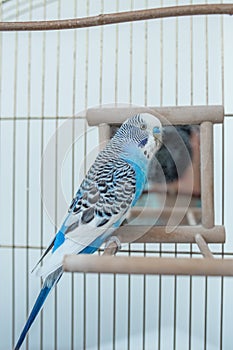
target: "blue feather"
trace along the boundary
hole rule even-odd
[[[145,185],[147,178],[146,174],[143,168],[143,163],[139,165],[142,165],[140,166],[136,164],[136,163],[131,160],[127,159],[127,160],[125,159],[133,168],[135,172],[136,176],[136,191],[134,199],[132,203],[132,206],[134,206],[139,198],[140,197]]]
[[[98,248],[99,250],[99,248],[106,239],[108,235],[106,234],[108,233],[106,233],[102,234],[99,238],[98,236],[90,245],[86,247],[81,251],[80,250],[79,254],[91,254],[95,253]]]
[[[140,146],[141,148],[145,146],[147,144],[148,140],[148,138],[144,138],[139,144],[139,148]]]
[[[52,252],[54,252],[57,248],[61,246],[65,240],[65,237],[62,231],[60,229],[56,235],[56,239],[55,239],[53,248]]]
[[[91,254],[95,253],[98,248],[94,246],[90,246],[92,245],[88,246],[81,251],[80,254]],[[91,243],[94,244],[94,243],[95,242]]]
[[[26,323],[18,341],[14,349],[15,350],[19,350],[27,334],[27,333],[44,303],[52,287],[43,286],[37,298],[33,308]]]
[[[14,349],[15,350],[19,350],[27,334],[37,315],[41,309],[45,301],[53,286],[57,283],[60,278],[62,274],[58,270],[58,273],[55,272],[55,275],[53,275],[52,280],[49,278],[46,279],[42,288],[38,296],[31,312],[26,323],[18,341]],[[92,242],[89,246],[85,247],[80,253],[81,254],[90,254],[94,253],[105,240],[106,238],[106,234],[103,234]],[[56,245],[55,249],[53,249],[53,251],[59,247],[63,242],[65,238],[64,239],[64,235],[61,230],[57,233],[54,245],[54,247],[56,242]]]

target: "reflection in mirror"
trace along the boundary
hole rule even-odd
[[[180,125],[174,126],[171,125],[163,127],[163,143],[160,149],[155,156],[151,163],[148,175],[148,181],[142,195],[128,217],[129,224],[152,225],[198,225],[201,221],[201,204],[200,181],[200,127],[196,125]],[[111,127],[111,134],[115,133],[117,127]]]

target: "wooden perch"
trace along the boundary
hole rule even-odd
[[[166,206],[161,210],[160,208],[146,207],[140,206],[136,206],[131,208],[129,213],[128,214],[127,219],[131,219],[136,217],[143,213],[145,217],[153,218],[158,217],[158,215],[164,214],[168,216],[172,216],[172,213],[176,215],[184,214],[184,216],[186,215],[189,225],[197,225],[197,223],[195,219],[195,215],[201,216],[202,210],[201,212],[201,208],[197,207],[188,208],[184,207],[176,207],[174,210],[174,207],[170,207]]]
[[[175,227],[169,226],[156,226],[134,225],[125,225],[116,230],[114,234],[118,237],[121,243],[127,243],[131,242],[138,243],[196,243],[195,238],[197,233],[201,234],[207,243],[225,243],[225,230],[224,226],[215,226],[211,229],[207,229],[201,226],[179,226]]]
[[[211,276],[233,276],[233,259],[213,259],[205,258],[201,259],[195,258],[169,258],[147,257],[132,257],[118,256],[114,257],[108,256],[84,255],[65,255],[63,263],[63,270],[67,272],[103,273],[126,274],[148,274],[171,275],[188,275]]]
[[[163,125],[169,124],[176,125],[180,125],[193,124],[195,125],[200,124],[205,121],[209,121],[213,123],[222,123],[224,116],[224,111],[223,106],[196,106],[162,107],[137,107],[132,105],[132,106],[123,107],[119,106],[107,107],[91,108],[87,110],[86,118],[90,126],[97,126],[103,123],[106,123],[110,125],[117,125],[121,124],[129,117],[135,114],[144,112],[153,113],[159,117]]]
[[[129,22],[171,17],[184,16],[207,15],[225,14],[229,15],[233,14],[233,4],[205,4],[203,5],[191,5],[156,8],[116,13],[102,14],[95,16],[88,17],[59,20],[36,21],[14,22],[0,22],[0,31],[43,31],[71,29],[83,28],[113,24]]]

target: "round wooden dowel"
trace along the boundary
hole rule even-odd
[[[169,258],[147,257],[132,257],[117,256],[113,257],[109,256],[83,255],[65,255],[63,265],[63,270],[67,272],[103,273],[124,274],[148,274],[171,275],[188,275],[211,276],[233,276],[233,259],[223,259],[201,258]]]
[[[153,106],[149,107],[144,107],[128,106],[124,107],[120,106],[107,107],[91,108],[87,110],[86,117],[87,121],[90,126],[97,126],[103,123],[106,123],[110,125],[118,125],[123,123],[126,119],[135,114],[144,112],[153,113],[159,118],[160,118],[163,125],[169,124],[176,125],[180,125],[193,124],[195,125],[200,124],[205,121],[209,121],[213,123],[222,123],[224,116],[224,110],[223,106],[219,105],[213,106],[189,106],[157,107]]]

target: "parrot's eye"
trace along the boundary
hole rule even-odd
[[[146,130],[147,129],[147,125],[144,123],[140,125],[140,129],[142,130]]]

